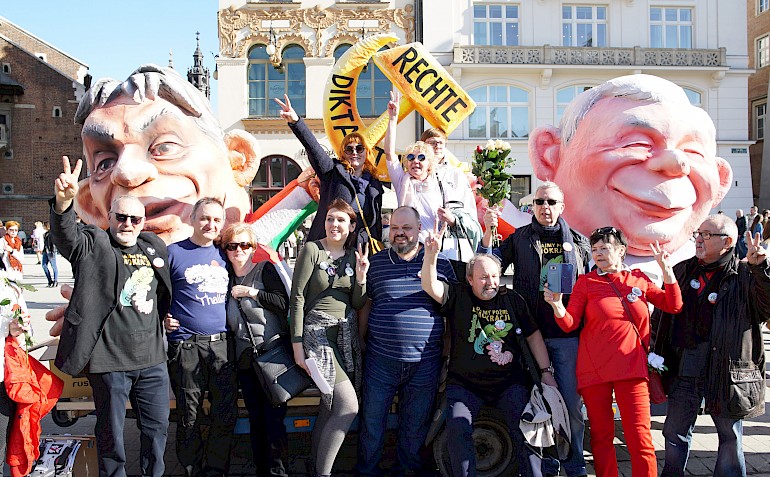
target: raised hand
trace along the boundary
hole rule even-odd
[[[368,246],[363,247],[359,242],[358,247],[356,254],[356,279],[359,284],[364,284],[366,281],[366,275],[368,271],[370,263],[368,257]]]
[[[78,159],[75,166],[74,170],[71,169],[70,162],[68,156],[62,156],[63,172],[55,179],[55,192],[57,208],[57,212],[62,212],[68,208],[70,203],[75,197],[79,189],[78,181],[82,166],[82,160]]]
[[[486,229],[490,229],[492,227],[498,227],[498,218],[500,214],[500,209],[497,207],[488,207],[485,212],[483,218],[484,224]]]
[[[562,293],[552,292],[548,287],[547,282],[544,288],[544,298],[547,303],[552,304],[556,304],[561,303],[562,299]]]
[[[751,232],[747,231],[746,230],[745,237],[748,250],[746,257],[749,264],[758,265],[767,260],[768,252],[761,246],[762,236],[757,232],[752,238]]]
[[[284,102],[280,101],[278,98],[274,98],[274,100],[281,108],[278,115],[283,119],[288,121],[286,122],[294,123],[298,121],[299,117],[293,108],[292,108],[290,100],[287,94],[284,94]]]
[[[450,209],[441,207],[437,208],[437,219],[453,227],[456,223],[456,216],[452,213]]]
[[[428,233],[428,235],[424,241],[425,253],[427,255],[436,255],[440,251],[443,239],[447,226],[446,222],[442,222],[442,227],[439,231],[438,225],[439,221],[434,224],[434,229]]]
[[[665,270],[670,267],[669,258],[670,260],[670,255],[667,251],[663,250],[658,241],[656,240],[655,244],[650,243],[649,246],[657,263],[658,263],[662,270],[666,271]]]
[[[387,108],[390,119],[397,119],[399,111],[399,106],[401,98],[401,94],[399,90],[395,88],[390,92],[390,100],[388,104],[388,108]]]

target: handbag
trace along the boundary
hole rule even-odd
[[[369,239],[368,245],[369,251],[370,256],[375,254],[386,248],[383,242],[372,237],[370,230],[364,217],[361,204],[357,194],[354,194],[355,199],[358,206],[358,210],[363,223],[367,234]]]
[[[263,389],[274,407],[282,405],[309,387],[312,383],[310,376],[301,368],[297,365],[289,348],[286,344],[285,334],[277,334],[264,342],[259,346],[254,345],[254,337],[239,303],[239,308],[241,316],[244,321],[253,348],[252,365]]]
[[[657,372],[648,369],[648,386],[651,402],[654,404],[661,404],[667,401],[667,397],[663,386],[661,374]],[[615,284],[610,278],[605,276],[608,281],[619,298],[637,336],[638,340],[644,351],[646,356],[650,353],[645,349],[640,334],[632,318],[633,316],[631,310],[623,299],[622,295]]]

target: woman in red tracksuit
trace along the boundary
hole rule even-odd
[[[665,291],[658,287],[642,271],[629,269],[623,262],[626,251],[626,241],[621,231],[613,227],[604,227],[593,232],[590,237],[591,253],[597,269],[578,278],[567,308],[562,303],[561,294],[545,289],[545,299],[553,308],[557,323],[565,332],[574,331],[582,322],[576,371],[579,391],[585,403],[590,423],[590,435],[597,477],[618,477],[618,467],[613,443],[614,425],[612,405],[613,391],[621,414],[623,430],[631,459],[633,477],[657,477],[655,452],[651,437],[647,358],[650,334],[649,303],[670,313],[678,313],[682,306],[681,293],[666,252],[661,250],[659,244],[650,245],[654,256],[663,271]]]

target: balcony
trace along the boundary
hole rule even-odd
[[[646,67],[705,68],[727,67],[726,60],[726,48],[712,49],[674,49],[634,47],[630,48],[614,47],[601,48],[591,47],[529,46],[471,46],[454,46],[454,64],[459,66],[465,64],[482,64],[487,65],[498,64],[533,65],[552,66],[556,65],[595,66],[622,66],[642,68]]]

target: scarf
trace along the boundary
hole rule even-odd
[[[560,239],[563,245],[563,252],[565,263],[572,264],[575,272],[572,276],[572,282],[573,288],[580,268],[577,259],[576,250],[571,231],[565,220],[561,217],[558,218],[555,226],[544,226],[537,221],[535,216],[532,216],[531,226],[537,237],[539,242],[541,236],[553,235],[560,235]]]

